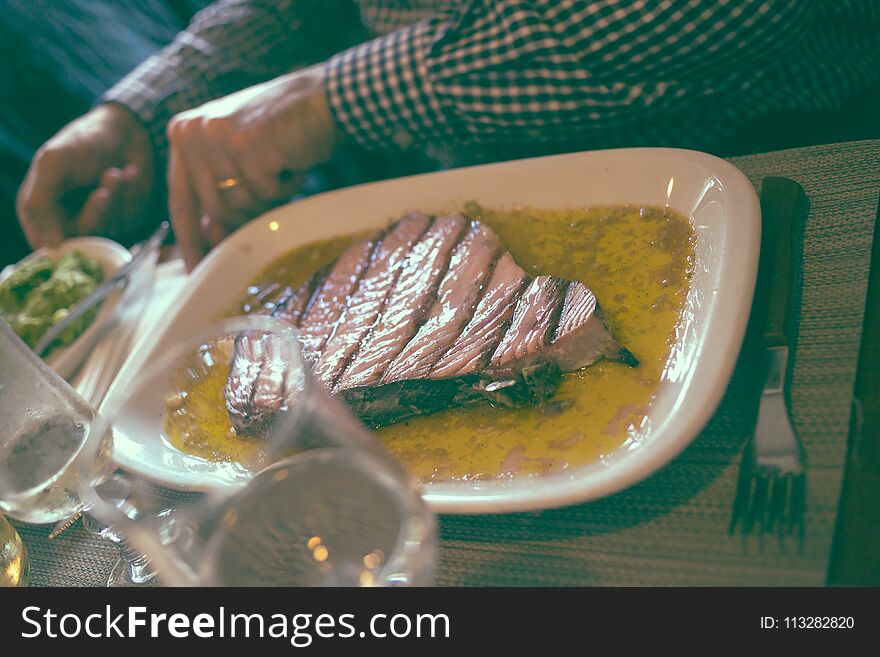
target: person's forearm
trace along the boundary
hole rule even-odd
[[[813,4],[790,0],[745,0],[723,4],[712,0],[671,0],[659,3],[606,0],[584,3],[544,0],[468,0],[455,10],[355,47],[329,60],[326,81],[331,108],[342,132],[370,149],[397,150],[413,144],[464,149],[495,145],[533,147],[536,152],[549,143],[563,148],[588,141],[584,134],[633,126],[673,113],[711,93],[734,94],[753,71],[767,68],[806,32],[801,29],[811,18]]]
[[[145,62],[102,96],[102,102],[119,103],[133,112],[150,131],[158,165],[163,166],[167,149],[166,126],[171,117],[180,112],[216,98],[320,60],[361,40],[366,35],[353,0],[219,0],[195,16],[187,30],[179,34],[171,44]]]

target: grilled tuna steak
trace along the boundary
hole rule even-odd
[[[306,359],[316,379],[332,392],[341,396],[365,424],[376,426],[481,400],[511,406],[540,403],[555,392],[561,373],[580,369],[604,357],[635,367],[639,363],[631,353],[612,338],[594,294],[583,283],[550,276],[529,277],[504,249],[490,227],[457,214],[432,219],[420,213],[410,213],[383,233],[374,234],[355,243],[327,270],[318,273],[296,291],[278,281],[266,289],[260,311],[282,318],[300,329]],[[229,416],[240,435],[258,433],[287,402],[283,363],[256,339],[238,339],[225,392]]]
[[[265,433],[275,413],[285,408],[288,399],[287,380],[287,368],[280,355],[274,353],[273,347],[276,343],[271,340],[243,334],[236,337],[230,371],[225,388],[226,407],[233,425],[240,435]]]

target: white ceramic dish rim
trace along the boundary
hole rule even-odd
[[[224,263],[227,250],[289,213],[300,215],[316,209],[330,196],[351,196],[355,207],[359,196],[368,192],[373,198],[392,187],[446,178],[445,184],[486,173],[502,182],[505,167],[576,166],[580,163],[599,164],[604,160],[653,158],[660,165],[682,161],[702,167],[708,177],[707,189],[715,185],[724,196],[725,221],[718,225],[709,248],[723,251],[716,276],[726,282],[717,288],[711,298],[702,299],[701,337],[689,351],[685,379],[675,403],[679,411],[661,419],[652,429],[651,438],[623,455],[614,453],[612,467],[596,463],[555,474],[481,482],[428,483],[423,486],[423,496],[435,511],[445,513],[488,513],[522,511],[556,507],[606,496],[640,481],[670,461],[690,443],[717,408],[733,370],[745,330],[755,281],[760,243],[760,208],[755,190],[746,177],[730,163],[708,154],[678,149],[648,148],[587,152],[479,166],[368,184],[315,196],[275,210],[251,222],[220,245],[198,266],[176,304],[182,308]],[[116,381],[131,375],[162,339],[163,330],[145,338]],[[200,490],[201,486],[144,465],[141,473],[163,484]],[[113,456],[125,467],[139,468],[136,454],[117,450]],[[374,226],[388,220],[389,216],[375,217]],[[693,216],[686,208],[674,207],[681,212]],[[284,252],[299,243],[293,243],[284,245]],[[673,196],[671,182],[667,194]],[[730,223],[736,217],[736,230]],[[681,410],[686,398],[687,409]]]
[[[105,280],[111,277],[133,258],[131,254],[124,246],[107,238],[91,236],[69,238],[54,248],[39,248],[20,261],[3,269],[0,273],[0,282],[13,273],[17,268],[38,257],[45,255],[59,256],[74,250],[78,250],[97,259],[101,265]],[[85,359],[113,314],[121,296],[118,291],[107,296],[96,316],[83,333],[70,344],[53,349],[45,359],[46,363],[63,378],[69,378]]]

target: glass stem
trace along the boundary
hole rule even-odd
[[[151,567],[151,561],[147,555],[137,550],[131,546],[124,539],[119,548],[122,560],[124,561],[129,571],[131,581],[136,584],[140,584],[148,582],[155,578],[157,574],[155,570]]]

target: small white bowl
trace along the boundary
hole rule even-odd
[[[103,302],[97,315],[84,332],[68,345],[52,349],[45,359],[46,363],[61,376],[66,379],[70,379],[88,355],[112,318],[121,297],[122,290],[118,289],[110,293]],[[19,267],[42,255],[60,256],[72,251],[77,250],[96,259],[101,265],[105,280],[111,277],[132,259],[131,254],[126,248],[114,241],[100,237],[75,237],[67,240],[54,249],[43,248],[36,250],[18,263],[5,267],[0,274],[0,283]]]

